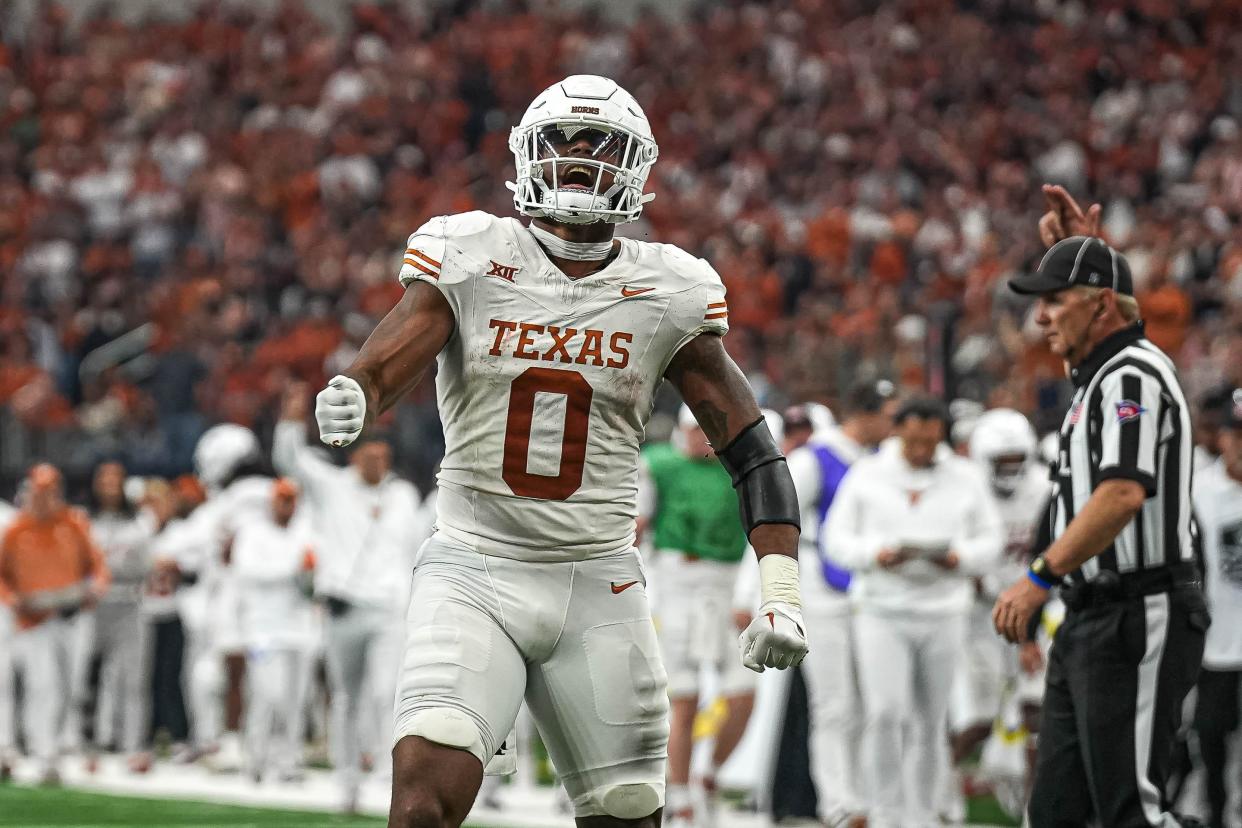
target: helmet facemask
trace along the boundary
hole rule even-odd
[[[567,224],[585,224],[597,222],[624,223],[637,219],[644,204],[652,200],[655,194],[643,194],[647,176],[657,157],[657,147],[653,141],[608,120],[581,116],[550,118],[512,129],[509,145],[517,164],[517,182],[508,185],[515,195],[515,206],[522,215],[547,218]]]
[[[1006,499],[1013,496],[1019,487],[1027,468],[1028,455],[1020,453],[993,455],[990,459],[990,476],[993,488],[997,496]]]

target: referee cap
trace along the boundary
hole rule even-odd
[[[1026,295],[1049,293],[1075,286],[1109,288],[1121,294],[1133,296],[1134,292],[1131,269],[1124,256],[1099,238],[1074,235],[1061,241],[1048,250],[1035,273],[1023,273],[1007,282],[1013,291]]]

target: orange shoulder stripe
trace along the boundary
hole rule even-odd
[[[439,274],[431,269],[425,266],[419,262],[407,256],[404,260],[404,264],[409,265],[419,270],[437,280],[439,279]]]
[[[424,253],[414,248],[409,248],[405,251],[407,256],[413,255],[417,257],[433,267],[438,269],[442,266],[440,262],[435,260]]]

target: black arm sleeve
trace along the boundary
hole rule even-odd
[[[788,524],[800,528],[800,519],[796,491],[785,459],[778,448],[765,420],[760,418],[745,429],[727,446],[717,454],[725,468],[729,472],[738,495],[743,526],[748,535],[755,527],[766,524]]]

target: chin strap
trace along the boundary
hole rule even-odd
[[[613,245],[613,239],[596,243],[569,242],[542,228],[532,223],[527,227],[536,239],[552,256],[563,259],[575,261],[602,261],[610,255]]]

